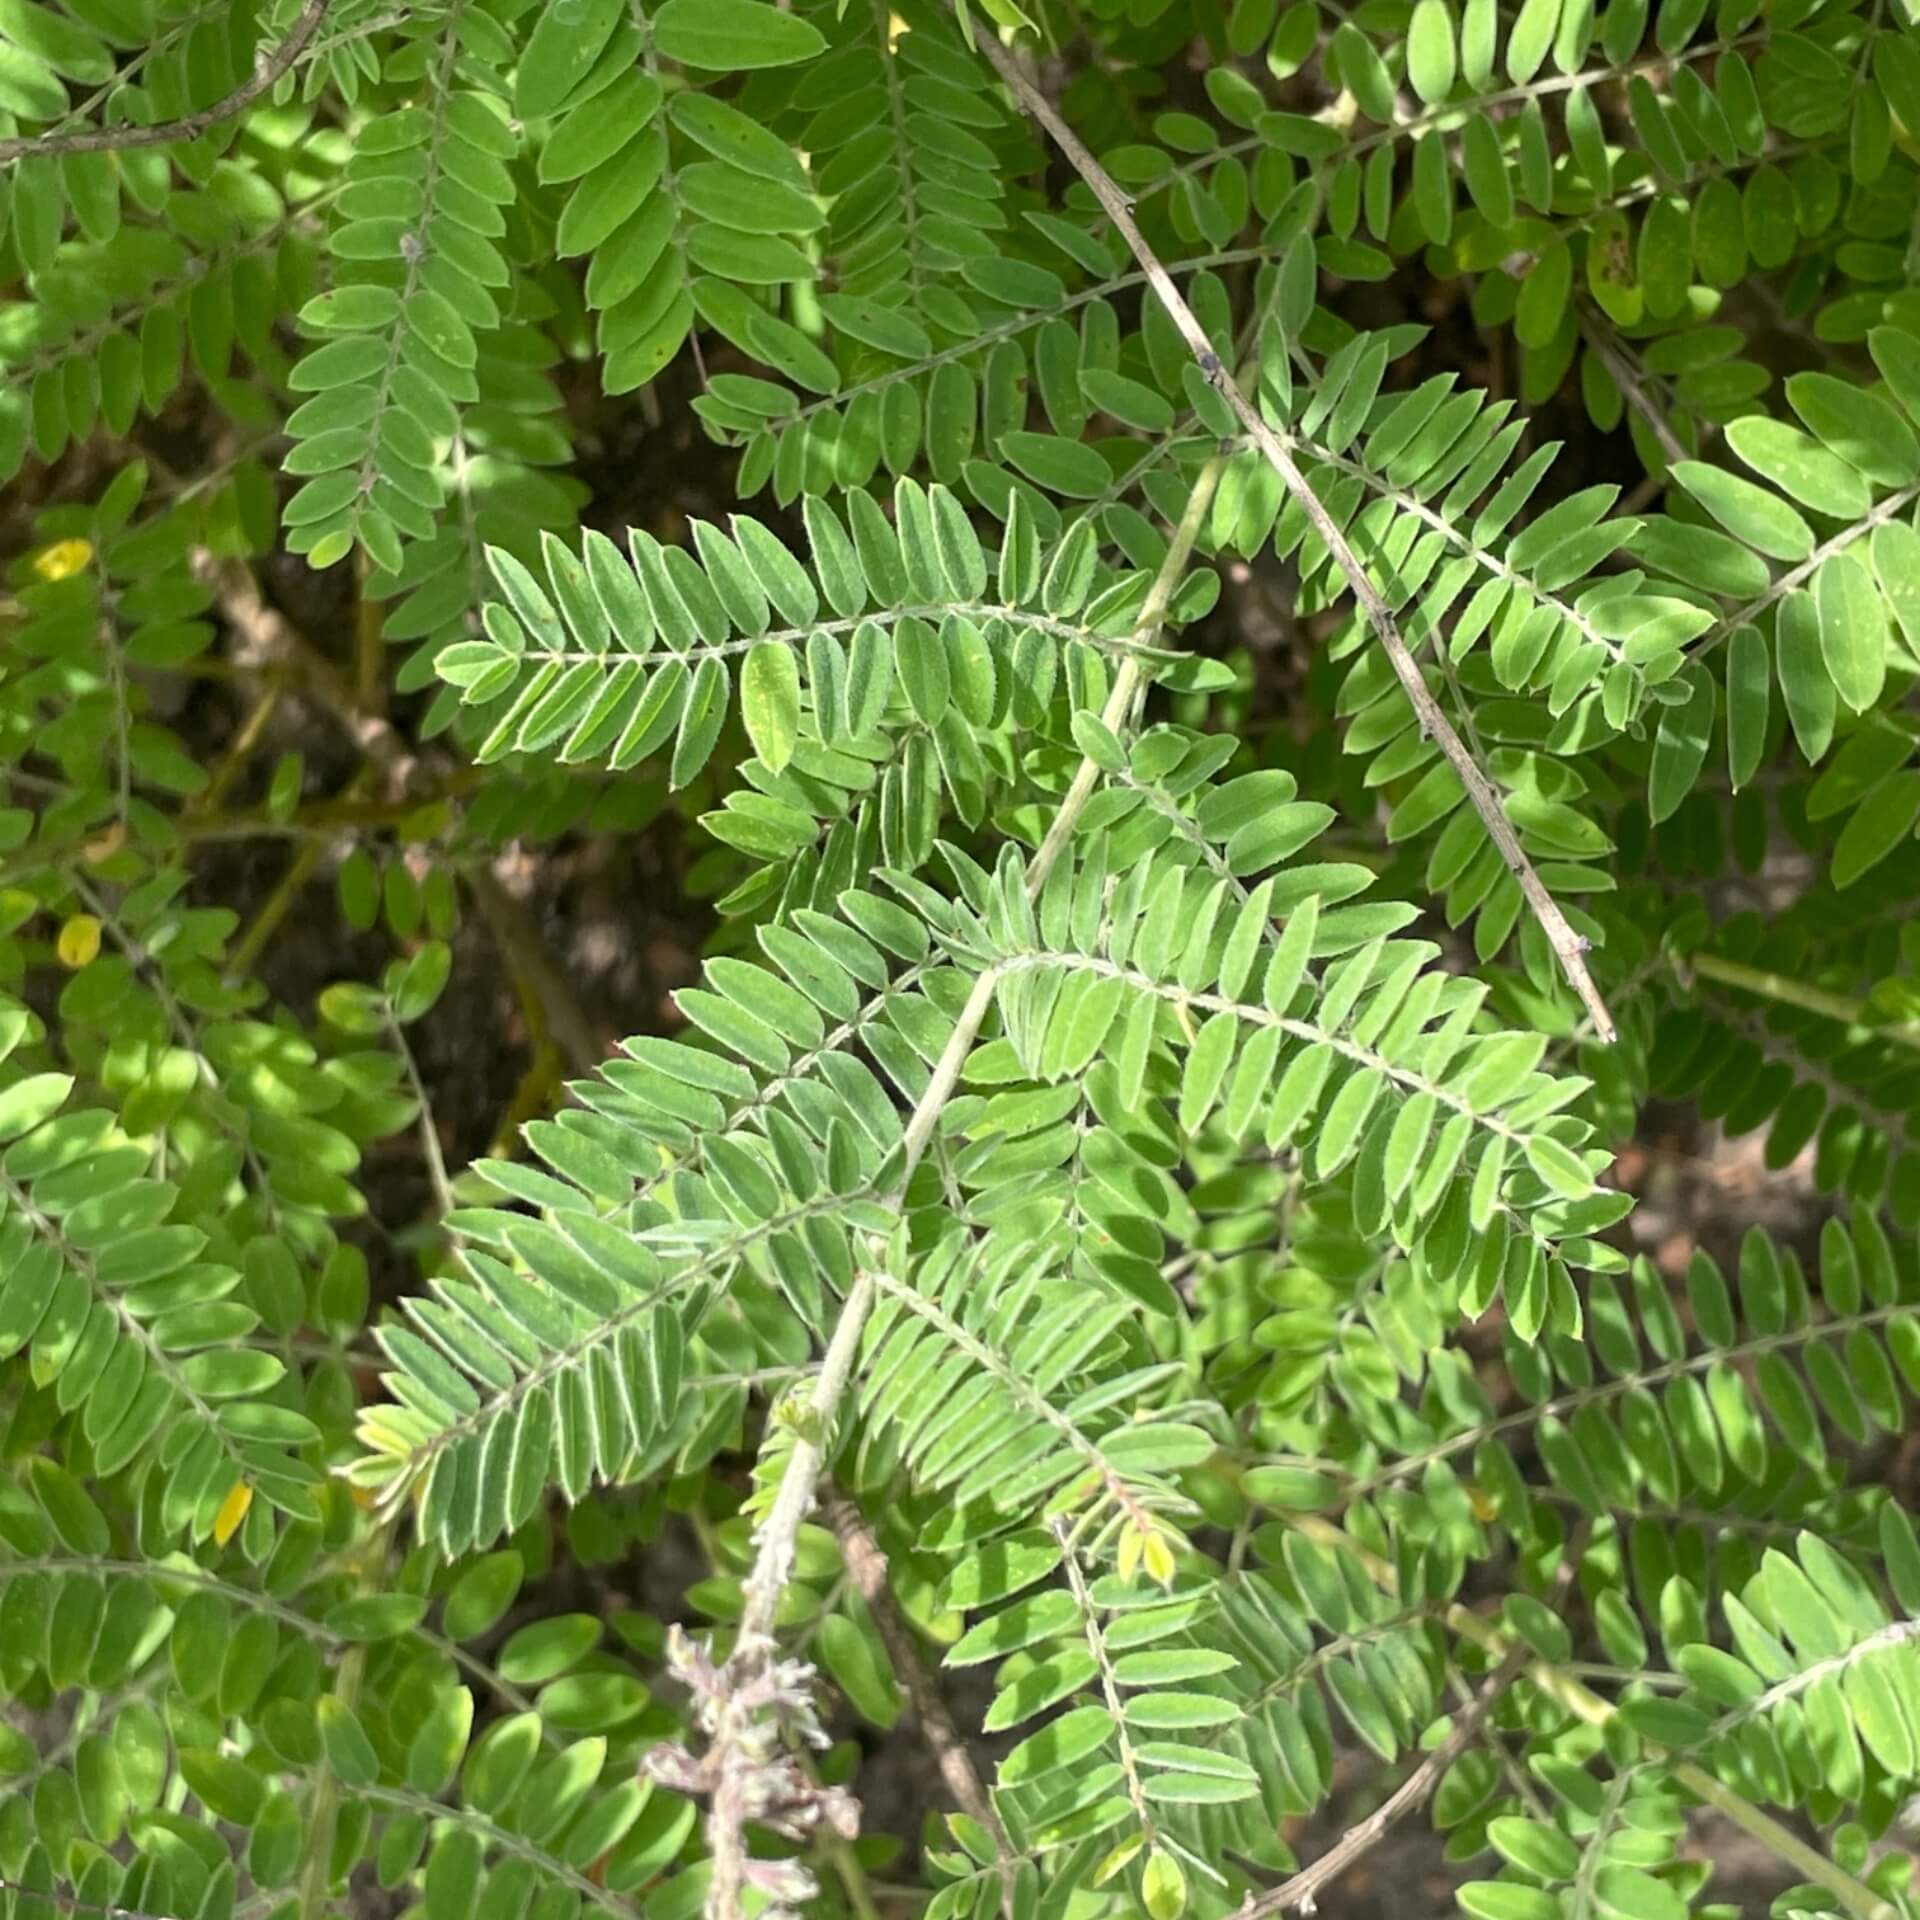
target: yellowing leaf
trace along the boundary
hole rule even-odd
[[[217,1544],[224,1546],[230,1542],[244,1520],[252,1504],[253,1490],[248,1482],[242,1480],[235,1483],[222,1501],[214,1522],[214,1536]]]
[[[1136,1832],[1117,1844],[1100,1863],[1092,1878],[1091,1884],[1095,1887],[1103,1886],[1127,1866],[1145,1845],[1145,1834]]]
[[[1156,1848],[1150,1856],[1143,1874],[1142,1898],[1151,1920],[1179,1920],[1187,1906],[1187,1889],[1184,1873],[1177,1860],[1169,1853]]]
[[[98,918],[90,914],[77,914],[66,921],[57,938],[56,951],[62,965],[73,970],[85,967],[97,956],[101,945],[101,924]]]
[[[1173,1551],[1164,1534],[1155,1531],[1146,1538],[1144,1549],[1144,1563],[1149,1576],[1164,1588],[1171,1588],[1176,1572],[1176,1563]]]
[[[33,569],[40,579],[51,583],[69,578],[85,569],[93,557],[93,548],[90,542],[80,538],[69,538],[55,542],[36,555],[32,563]]]

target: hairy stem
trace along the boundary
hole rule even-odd
[[[792,1566],[798,1529],[812,1508],[817,1485],[877,1289],[872,1270],[887,1263],[885,1237],[869,1234],[866,1263],[845,1299],[810,1401],[806,1430],[790,1455],[771,1511],[758,1533],[755,1562],[745,1584],[743,1615],[724,1679],[728,1694],[712,1737],[719,1769],[708,1826],[714,1867],[704,1908],[709,1920],[740,1920],[747,1862],[743,1784],[751,1762],[744,1748],[740,1694],[764,1671],[774,1647],[772,1631],[780,1593]],[[896,1213],[993,1003],[999,976],[991,969],[979,975],[904,1131],[896,1183],[886,1205]],[[1136,644],[1149,645],[1164,621],[1225,462],[1218,454],[1200,469],[1134,630]],[[1027,868],[1028,890],[1037,892],[1060,855],[1100,775],[1095,761],[1084,757],[1052,824]],[[1110,728],[1123,724],[1142,680],[1138,662],[1130,659],[1118,671],[1101,717]]]
[[[941,1694],[922,1661],[910,1628],[888,1585],[886,1557],[853,1500],[836,1492],[826,1501],[825,1516],[840,1545],[852,1581],[864,1599],[944,1784],[961,1810],[992,1837],[998,1857],[1003,1890],[1003,1911],[1010,1911],[1015,1860],[1011,1842]]]

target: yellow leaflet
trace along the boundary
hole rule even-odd
[[[62,965],[72,970],[77,970],[89,964],[98,954],[101,944],[101,923],[97,917],[85,913],[72,916],[63,925],[57,938],[56,951]]]
[[[45,582],[58,582],[82,571],[94,557],[91,543],[81,538],[69,538],[55,542],[36,555],[32,563],[34,572]]]
[[[1164,1588],[1171,1588],[1176,1572],[1175,1556],[1164,1535],[1156,1531],[1147,1537],[1144,1548],[1144,1563],[1149,1576]]]
[[[214,1522],[214,1536],[217,1544],[223,1546],[229,1543],[246,1517],[253,1499],[253,1490],[250,1484],[242,1480],[235,1483],[222,1502]]]

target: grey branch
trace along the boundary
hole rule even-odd
[[[995,1845],[1003,1891],[1003,1914],[1012,1914],[1014,1858],[1012,1844],[940,1692],[921,1659],[914,1636],[888,1585],[886,1557],[853,1501],[837,1489],[826,1499],[824,1514],[841,1547],[850,1577],[866,1602],[896,1676],[907,1695],[923,1739],[948,1790],[959,1809],[989,1833]]]
[[[1222,379],[1216,382],[1249,437],[1272,466],[1347,579],[1359,605],[1383,647],[1424,732],[1436,741],[1457,775],[1604,1043],[1612,1044],[1618,1032],[1583,958],[1589,943],[1573,929],[1539,877],[1503,809],[1500,797],[1429,689],[1392,612],[1348,540],[1302,475],[1289,449],[1236,382]],[[974,40],[1021,104],[1045,129],[1092,192],[1141,267],[1151,288],[1204,373],[1218,361],[1214,348],[1172,278],[1133,220],[1131,201],[1023,72],[1013,55],[988,30],[976,31]]]
[[[271,88],[289,70],[316,33],[332,0],[307,0],[285,38],[270,52],[257,53],[252,73],[240,85],[216,103],[173,120],[146,127],[128,125],[86,129],[68,133],[53,132],[0,140],[0,164],[9,164],[28,157],[140,149],[197,139],[212,127],[240,113]]]
[[[1664,460],[1670,466],[1692,458],[1642,377],[1642,371],[1624,350],[1608,324],[1582,306],[1578,314],[1578,326],[1590,349],[1596,353],[1627,403],[1641,415],[1660,447]]]
[[[1397,1821],[1423,1804],[1449,1766],[1464,1752],[1502,1692],[1532,1655],[1523,1643],[1511,1650],[1488,1678],[1441,1744],[1426,1755],[1403,1783],[1374,1812],[1348,1830],[1330,1850],[1275,1889],[1245,1900],[1233,1920],[1260,1920],[1292,1910],[1312,1913],[1318,1892],[1377,1844]]]
[[[1420,1806],[1434,1790],[1443,1774],[1474,1740],[1505,1689],[1533,1659],[1531,1648],[1518,1640],[1508,1648],[1468,1702],[1446,1737],[1375,1811],[1346,1832],[1326,1854],[1265,1895],[1249,1895],[1233,1920],[1261,1920],[1293,1908],[1311,1915],[1318,1890],[1340,1875],[1381,1839],[1394,1823]],[[1563,1595],[1584,1558],[1591,1535],[1591,1524],[1583,1522],[1565,1548],[1553,1584],[1553,1598]],[[1504,1764],[1513,1764],[1497,1742],[1493,1744]]]

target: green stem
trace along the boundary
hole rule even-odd
[[[1920,1021],[1909,1020],[1898,1024],[1876,1024],[1865,1003],[1801,980],[1703,951],[1688,956],[1685,964],[1694,974],[1784,1005],[1790,1005],[1847,1026],[1867,1029],[1874,1035],[1920,1052]]]
[[[402,1063],[409,1089],[418,1106],[418,1131],[437,1206],[442,1217],[455,1212],[458,1203],[438,1133],[429,1094],[397,1013],[390,1001],[385,1012],[389,1038]]]
[[[299,1877],[299,1910],[302,1920],[327,1920],[334,1839],[339,1807],[339,1781],[330,1767],[320,1770],[307,1826],[305,1851]],[[356,1710],[365,1672],[367,1647],[355,1644],[342,1656],[334,1696],[351,1711]]]
[[[864,1870],[853,1847],[845,1841],[836,1837],[829,1842],[828,1851],[849,1903],[859,1920],[881,1920],[880,1911],[875,1901]]]
[[[327,1920],[334,1838],[339,1808],[339,1783],[331,1767],[321,1769],[307,1826],[305,1848],[298,1876],[300,1920]],[[350,1646],[340,1658],[333,1695],[348,1711],[356,1714],[366,1672],[367,1647],[363,1643]],[[368,1538],[361,1558],[370,1575],[377,1575],[384,1567],[395,1523],[391,1518],[379,1525]],[[376,1578],[368,1582],[368,1590],[378,1590],[382,1583]]]

